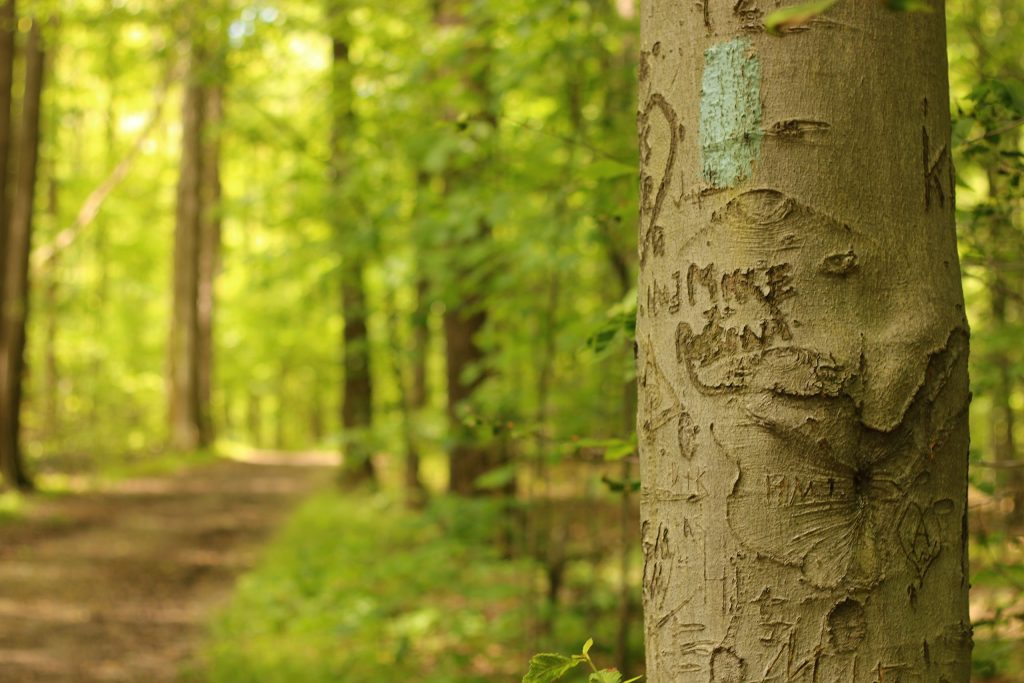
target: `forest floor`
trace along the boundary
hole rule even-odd
[[[331,480],[328,459],[311,454],[307,457],[256,457],[243,461],[224,460],[162,476],[127,480],[81,494],[38,499],[17,519],[0,524],[0,682],[58,681],[175,681],[189,663],[212,613],[229,597],[236,577],[255,563],[266,540],[298,502]]]

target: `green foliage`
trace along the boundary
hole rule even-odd
[[[884,0],[886,7],[893,11],[910,12],[930,12],[934,10],[927,0]]]
[[[807,2],[778,9],[768,13],[764,18],[763,24],[767,32],[773,35],[780,35],[785,32],[793,30],[806,24],[824,13],[834,5],[839,0],[818,0],[813,2]]]
[[[22,513],[24,506],[24,500],[23,495],[16,491],[7,491],[0,493],[0,522],[4,522],[18,518]]]
[[[553,653],[544,653],[536,654],[531,658],[528,671],[522,679],[522,683],[554,683],[560,680],[579,665],[585,663],[590,667],[591,671],[588,677],[588,683],[633,683],[642,677],[637,677],[624,681],[621,673],[614,669],[597,669],[589,654],[594,642],[592,638],[585,642],[580,653],[569,656]]]
[[[510,675],[509,663],[516,659],[509,647],[521,626],[520,616],[510,605],[524,578],[524,566],[502,561],[492,547],[440,524],[432,516],[416,517],[385,497],[344,497],[327,492],[305,503],[270,547],[258,569],[244,577],[227,609],[215,620],[205,653],[202,680],[218,683],[257,680],[271,682],[358,680],[412,680],[428,682],[487,681],[500,674]]]
[[[552,683],[561,679],[567,673],[587,659],[579,655],[574,655],[569,657],[554,653],[540,653],[531,658],[528,671],[522,679],[522,683]]]
[[[638,484],[619,472],[636,453],[625,386],[632,380],[636,306],[636,18],[614,2],[467,2],[465,21],[441,27],[426,0],[396,0],[390,4],[279,2],[155,3],[84,0],[59,6],[46,0],[25,7],[61,12],[46,103],[29,336],[25,434],[35,467],[49,477],[96,471],[115,477],[160,473],[207,461],[210,455],[166,453],[165,365],[181,84],[178,56],[192,21],[225,35],[223,61],[201,73],[204,81],[225,84],[223,248],[217,291],[214,414],[223,439],[268,448],[365,446],[394,480],[404,446],[403,394],[418,353],[426,358],[427,397],[411,411],[411,430],[423,449],[425,478],[434,490],[444,485],[444,452],[452,441],[446,414],[444,316],[451,309],[486,310],[488,319],[477,339],[486,358],[464,373],[480,387],[458,411],[473,439],[507,448],[516,460],[483,475],[477,484],[495,491],[514,481],[538,488],[548,481],[577,495],[618,499]],[[383,499],[339,501],[325,495],[302,511],[218,623],[210,651],[215,680],[493,680],[518,674],[522,596],[509,588],[529,571],[504,564],[487,548],[510,506],[439,501],[418,521]],[[1024,360],[1024,250],[1023,51],[1019,0],[949,0],[948,9],[959,237],[972,338],[972,491],[985,497],[971,515],[992,527],[986,512],[1010,505],[1016,468],[988,466],[1003,458],[1021,461]],[[979,672],[1007,677],[1017,664],[1008,595],[1022,580],[1011,536],[975,528],[973,593],[989,607],[977,633]],[[364,260],[375,418],[367,430],[341,432],[341,271],[353,256]],[[590,556],[567,563],[564,603],[536,610],[551,617],[553,650],[588,632],[612,642],[611,619],[593,625],[591,615],[615,613],[618,574]],[[337,5],[350,27],[352,134],[345,142],[345,179],[336,190],[331,185],[329,4]],[[89,196],[138,144],[141,151],[93,221],[47,261],[37,256],[61,241]],[[836,0],[800,2],[766,13],[765,29],[779,35],[827,17]],[[921,13],[940,6],[925,0],[877,0],[893,11]],[[0,516],[18,514],[19,498],[3,497]],[[583,463],[596,468],[553,473],[543,468]],[[617,672],[593,670],[591,680],[616,680]],[[349,218],[342,230],[328,219],[339,211]],[[420,323],[428,328],[426,348],[416,338]],[[156,106],[170,74],[166,105]]]

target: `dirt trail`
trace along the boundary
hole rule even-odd
[[[201,638],[208,615],[229,596],[235,577],[253,563],[269,534],[300,499],[330,479],[330,469],[315,462],[283,465],[280,459],[264,458],[257,462],[223,461],[170,476],[127,481],[95,493],[38,502],[24,518],[0,525],[0,682],[175,681]]]

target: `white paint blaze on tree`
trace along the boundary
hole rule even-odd
[[[967,333],[955,240],[943,7],[937,0],[929,13],[892,13],[878,0],[842,2],[824,15],[778,38],[761,30],[767,2],[644,0],[642,11],[639,122],[641,162],[640,276],[637,336],[647,665],[650,682],[967,682],[969,674],[970,636],[965,535],[968,428]]]

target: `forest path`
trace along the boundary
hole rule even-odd
[[[0,682],[175,681],[203,637],[205,625],[213,610],[229,596],[236,576],[252,565],[268,536],[297,502],[330,480],[332,470],[324,458],[309,457],[292,460],[267,455],[244,462],[224,460],[169,475],[124,481],[90,493],[38,501],[21,519],[0,524]]]

